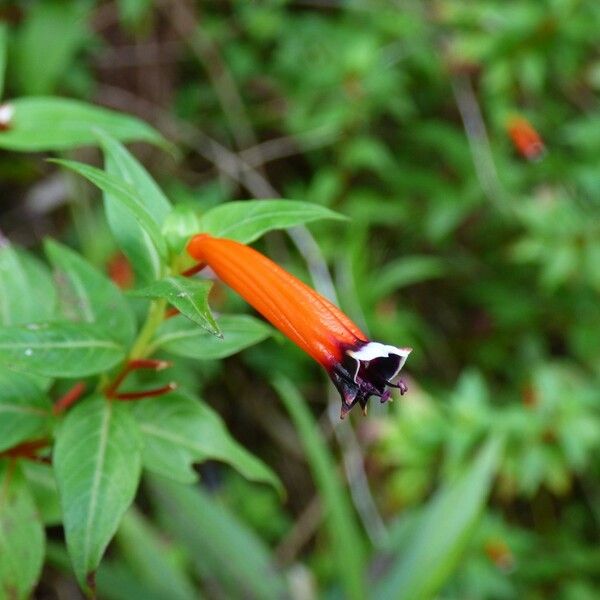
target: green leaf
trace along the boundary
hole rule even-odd
[[[249,480],[265,482],[273,486],[281,493],[282,486],[275,474],[231,437],[220,417],[202,402],[182,393],[176,392],[160,398],[144,400],[133,407],[133,414],[144,437],[143,459],[145,468],[158,474],[183,483],[191,483],[198,479],[192,468],[192,463],[215,459],[228,463]]]
[[[89,7],[79,2],[68,2],[53,0],[47,0],[28,6],[26,17],[16,37],[14,47],[14,58],[11,64],[11,73],[17,81],[20,92],[28,96],[52,93],[69,68],[76,52],[82,47],[89,35],[87,27]]]
[[[210,310],[208,303],[208,296],[212,285],[210,281],[187,278],[182,276],[172,276],[155,282],[149,286],[131,293],[131,295],[149,298],[163,298],[180,311],[180,313],[213,335],[220,335],[219,327]]]
[[[7,27],[5,23],[0,23],[0,98],[2,98],[4,91],[6,69],[7,59],[7,51],[8,31]]]
[[[224,337],[219,338],[199,328],[191,327],[188,320],[180,315],[168,320],[161,325],[152,344],[153,349],[161,348],[176,355],[204,360],[225,358],[260,342],[272,334],[272,329],[262,321],[254,317],[243,315],[223,315],[216,320]]]
[[[97,129],[103,129],[120,141],[144,141],[168,148],[168,144],[156,130],[137,118],[75,100],[53,97],[26,97],[13,100],[8,103],[14,112],[8,129],[0,132],[0,148],[11,150],[28,152],[33,151],[57,151],[76,148],[82,146],[94,146],[98,144]]]
[[[68,550],[79,582],[83,586],[96,569],[108,544],[115,533],[123,515],[133,500],[137,489],[141,470],[141,442],[138,427],[128,411],[129,407],[117,402],[110,402],[101,397],[91,397],[77,405],[67,416],[58,433],[53,459],[53,464],[60,494]]]
[[[162,272],[162,264],[156,247],[146,230],[142,227],[129,207],[109,192],[105,192],[104,204],[108,222],[117,242],[132,264],[138,281],[148,282],[160,277]],[[125,182],[135,190],[139,199],[157,224],[162,224],[171,212],[171,206],[169,201],[147,171],[123,145],[103,131],[98,131],[97,134],[101,142],[105,157],[105,169],[108,174]]]
[[[196,205],[192,204],[184,204],[180,203],[175,206],[172,211],[165,220],[162,227],[162,233],[174,254],[181,254],[190,238],[194,234],[200,231],[200,218],[198,214]]]
[[[0,462],[0,598],[19,600],[29,598],[40,575],[43,563],[45,540],[43,525],[30,493],[18,466],[14,463]]]
[[[52,161],[72,170],[81,175],[126,207],[134,217],[137,222],[149,236],[154,244],[160,256],[166,256],[166,244],[160,232],[160,228],[153,214],[147,207],[136,189],[118,177],[86,164],[74,161],[54,159]]]
[[[289,380],[279,377],[274,380],[273,384],[292,419],[302,442],[314,480],[326,507],[327,528],[332,545],[331,554],[335,557],[339,580],[343,586],[347,598],[360,600],[366,597],[363,575],[365,564],[365,553],[363,541],[351,506],[351,502],[340,480],[337,468],[331,454],[328,450],[316,424],[297,388]]]
[[[125,354],[123,347],[94,326],[82,323],[59,322],[0,328],[0,363],[13,370],[52,377],[79,377],[99,373],[113,367],[124,358]]]
[[[229,202],[213,208],[201,216],[198,224],[192,222],[195,231],[188,231],[188,237],[196,233],[203,232],[209,233],[215,236],[233,239],[243,243],[249,243],[257,239],[265,233],[275,229],[283,229],[323,219],[346,219],[343,216],[322,206],[305,202],[288,200],[251,200]],[[200,229],[195,229],[199,225]]]
[[[45,525],[58,525],[62,523],[62,514],[56,481],[53,470],[51,465],[38,462],[28,461],[23,461],[21,467],[25,478],[41,516],[42,520]]]
[[[473,529],[485,505],[501,455],[503,442],[498,438],[491,438],[480,451],[469,468],[454,482],[442,488],[428,504],[413,537],[374,590],[374,597],[384,600],[391,599],[434,598],[442,585],[455,568],[459,561]]]
[[[175,600],[196,600],[198,595],[191,580],[177,562],[172,547],[158,530],[141,513],[132,507],[125,515],[116,536],[116,541],[124,561],[129,565],[139,580],[155,592],[157,597]]]
[[[51,403],[47,397],[30,378],[25,375],[9,371],[0,366],[0,451],[10,448],[26,440],[38,438],[47,433],[51,417]]]
[[[436,257],[430,256],[410,256],[398,259],[386,265],[378,271],[377,276],[373,278],[369,290],[369,296],[371,302],[375,302],[396,290],[410,285],[434,278],[443,276],[447,268],[443,261]]]
[[[226,592],[223,597],[273,599],[287,598],[289,594],[283,579],[275,570],[269,551],[262,541],[223,506],[198,487],[190,487],[154,476],[148,478],[152,501],[156,504],[165,526],[188,550],[196,570],[202,578],[216,579]]]
[[[56,304],[56,294],[49,270],[39,261],[29,254],[10,245],[0,246],[0,322],[4,325],[17,325],[49,319],[54,315]]]
[[[135,318],[129,305],[121,291],[103,274],[96,269],[75,252],[53,240],[47,240],[44,245],[47,256],[57,271],[56,278],[65,316],[71,320],[78,320],[94,324],[109,337],[125,346],[131,343],[136,329]]]

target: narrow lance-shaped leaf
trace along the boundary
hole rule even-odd
[[[0,323],[4,325],[11,325],[24,324],[49,319],[54,315],[56,304],[56,294],[50,273],[46,266],[28,253],[9,244],[0,247]]]
[[[143,459],[145,468],[158,474],[183,483],[191,483],[197,480],[197,475],[191,467],[193,463],[208,460],[219,460],[228,463],[248,479],[268,483],[281,493],[283,489],[279,480],[267,466],[251,454],[230,435],[220,417],[201,401],[182,393],[176,392],[160,398],[150,399],[137,403],[133,408],[133,415],[138,423],[144,439]]]
[[[124,358],[125,352],[122,346],[94,326],[82,323],[62,322],[52,322],[13,327],[0,328],[0,364],[17,371],[22,371],[31,374],[53,377],[77,377],[95,374],[111,368]]]
[[[141,581],[148,585],[160,598],[168,598],[172,600],[198,600],[198,593],[194,586],[181,561],[177,559],[178,548],[165,539],[164,533],[160,531],[139,511],[132,507],[125,515],[116,536],[116,542],[121,551],[122,561],[126,562]]]
[[[77,578],[82,586],[88,585],[108,544],[115,533],[123,515],[133,500],[136,492],[141,470],[141,442],[137,425],[130,415],[128,406],[118,402],[110,402],[101,397],[90,397],[76,406],[68,415],[58,433],[53,459],[53,463],[61,499],[67,545]]]
[[[146,282],[160,277],[163,267],[155,245],[147,232],[138,222],[135,215],[130,208],[109,192],[104,192],[104,204],[108,222],[117,242],[130,261],[134,269],[137,281]],[[162,225],[171,211],[170,202],[156,183],[144,168],[124,146],[104,131],[96,131],[101,142],[105,157],[105,169],[108,174],[118,177],[135,189],[140,200],[157,223]]]
[[[283,229],[323,219],[346,219],[342,215],[324,207],[306,202],[289,200],[255,200],[251,201],[238,201],[225,203],[210,210],[200,217],[198,225],[200,229],[188,232],[188,237],[196,233],[202,232],[209,233],[214,236],[232,239],[244,243],[249,243],[257,239],[265,233],[275,229]],[[192,223],[195,228],[197,223]]]
[[[20,92],[28,96],[33,96],[52,93],[60,81],[67,74],[75,54],[81,49],[91,35],[88,29],[88,14],[92,5],[76,2],[64,2],[52,0],[28,5],[26,16],[16,33],[11,54],[11,72]]]
[[[150,285],[139,290],[135,290],[131,295],[148,298],[161,298],[165,299],[186,317],[213,335],[220,335],[219,327],[210,310],[208,303],[208,296],[213,283],[205,280],[192,279],[181,276],[172,276],[155,282]]]
[[[2,96],[4,91],[5,75],[6,71],[7,55],[7,47],[8,33],[6,24],[0,22],[0,99]]]
[[[62,514],[56,482],[53,470],[51,465],[39,462],[29,461],[23,461],[21,467],[25,478],[42,520],[45,525],[58,525],[62,523]]]
[[[0,451],[10,448],[24,441],[45,435],[49,430],[51,418],[51,405],[49,399],[27,375],[13,372],[0,367]]]
[[[44,555],[45,538],[42,522],[18,465],[4,460],[0,461],[0,598],[23,600],[29,598],[41,572]]]
[[[318,427],[307,408],[301,395],[291,382],[280,376],[274,382],[275,387],[293,421],[301,440],[315,481],[326,507],[326,522],[332,545],[332,551],[336,561],[339,580],[344,589],[347,598],[359,600],[365,598],[365,584],[363,577],[365,562],[364,545],[351,508],[351,502],[342,485],[335,464],[322,438],[318,433]]]
[[[152,344],[153,349],[161,348],[176,355],[204,360],[225,358],[255,344],[265,339],[272,334],[272,329],[263,322],[253,317],[244,315],[223,315],[216,320],[223,334],[221,339],[202,329],[191,326],[188,320],[180,316],[170,319],[162,324]]]
[[[152,213],[146,206],[135,188],[116,176],[86,164],[74,161],[54,159],[52,161],[65,167],[83,176],[106,193],[107,193],[127,207],[138,223],[151,238],[160,256],[166,256],[166,244],[160,232],[160,228]]]
[[[0,148],[25,152],[36,151],[57,151],[76,148],[81,146],[98,144],[96,130],[100,128],[108,132],[117,139],[124,141],[145,141],[168,148],[168,144],[160,134],[147,124],[137,118],[75,100],[48,96],[50,97],[28,97],[12,100],[5,104],[13,114],[6,130],[0,132]]]
[[[392,564],[388,573],[380,578],[379,585],[375,588],[374,597],[384,600],[392,600],[434,597],[458,563],[474,526],[482,511],[492,484],[494,473],[501,456],[502,442],[499,438],[491,438],[480,451],[467,471],[456,481],[442,488],[427,506],[414,536]]]
[[[187,549],[194,566],[200,577],[216,579],[226,591],[225,597],[237,598],[246,597],[273,600],[289,597],[285,582],[277,572],[271,560],[270,553],[261,540],[224,507],[199,488],[178,484],[153,475],[149,480],[152,500],[158,509],[160,519],[169,532]]]
[[[96,324],[100,330],[124,345],[128,345],[132,340],[135,333],[135,319],[131,309],[121,291],[103,274],[70,249],[49,239],[45,245],[46,253],[57,271],[56,278],[63,307],[68,318]]]

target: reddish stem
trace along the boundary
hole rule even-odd
[[[171,307],[165,311],[165,319],[168,319],[173,317],[179,314],[180,312],[177,308]]]
[[[133,392],[128,392],[118,393],[111,397],[117,400],[126,401],[137,400],[147,398],[160,396],[177,389],[177,383],[171,382],[163,387],[153,389]]]
[[[70,408],[82,395],[85,392],[86,386],[84,382],[78,382],[73,387],[57,400],[53,407],[53,414],[58,415]]]
[[[151,369],[157,371],[163,370],[171,366],[171,362],[167,361],[154,359],[134,359],[129,361],[117,375],[111,384],[105,389],[105,395],[109,398],[117,397],[117,390],[126,377],[133,371],[141,369]]]
[[[185,277],[190,277],[198,273],[208,266],[207,265],[207,264],[203,262],[199,262],[199,263],[190,268],[185,271],[184,271],[180,274]]]
[[[49,442],[47,439],[41,439],[37,440],[32,440],[24,442],[2,452],[0,456],[14,458],[26,458],[34,460],[39,459],[36,455],[39,450],[48,446]]]

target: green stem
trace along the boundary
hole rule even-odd
[[[156,331],[164,319],[167,301],[163,299],[159,299],[152,302],[150,306],[147,319],[133,345],[129,354],[128,360],[138,359],[147,356],[151,341]]]

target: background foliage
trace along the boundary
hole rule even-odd
[[[599,4],[593,0],[289,1],[31,1],[0,3],[0,67],[5,113],[0,112],[0,187],[0,598],[75,598],[96,585],[99,598],[516,598],[596,599],[599,591],[600,293],[600,105]],[[181,251],[188,235],[201,229],[252,243],[336,301],[373,338],[411,347],[408,394],[388,408],[374,405],[340,425],[338,400],[317,365],[250,313],[242,301],[219,286],[178,275],[190,265]],[[121,394],[178,383],[177,392],[135,402],[108,402],[101,396],[125,359],[151,356],[174,361],[169,369],[131,373]],[[527,118],[543,138],[547,150],[539,161],[526,161],[512,145],[505,125],[514,114]],[[73,408],[62,410],[58,399],[80,381],[87,390]],[[164,321],[168,304],[183,314]]]

